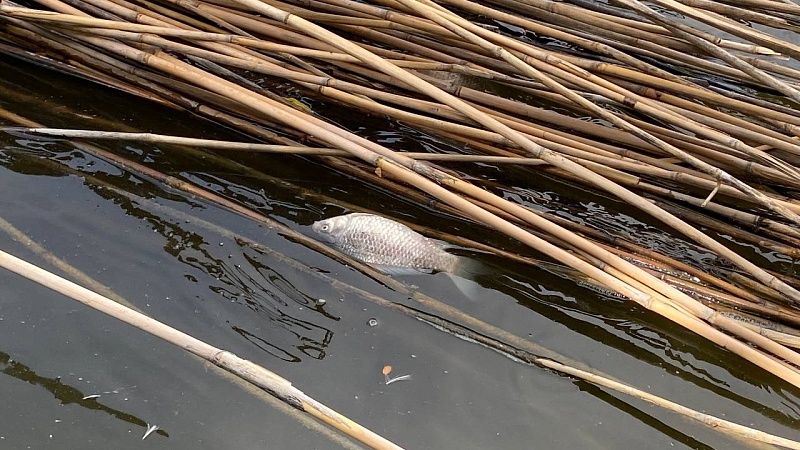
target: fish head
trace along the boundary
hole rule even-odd
[[[344,232],[347,225],[348,216],[338,216],[314,222],[311,229],[321,236],[327,242],[335,243],[340,235]]]

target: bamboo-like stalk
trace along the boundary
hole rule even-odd
[[[116,139],[137,140],[145,142],[155,142],[195,146],[199,147],[254,150],[259,149],[272,150],[276,148],[286,149],[293,153],[297,150],[310,150],[309,154],[321,154],[325,155],[331,153],[326,151],[318,152],[313,149],[303,147],[273,146],[261,144],[238,143],[223,141],[213,141],[198,139],[192,139],[141,133],[96,132],[81,130],[71,130],[23,128],[16,129],[12,128],[5,130],[40,134],[52,136],[85,138],[102,139]],[[333,154],[340,156],[349,155],[345,152],[337,151]],[[477,247],[477,243],[471,242],[470,246]],[[457,156],[455,155],[439,155],[443,156]],[[410,156],[409,152],[404,155]]]
[[[538,79],[543,76],[542,70],[563,79],[571,75],[574,82],[590,89],[599,89],[598,92],[615,99],[622,104],[627,104],[663,120],[679,120],[676,125],[687,128],[694,132],[761,158],[796,175],[797,170],[755,149],[712,130],[707,127],[697,126],[691,121],[676,115],[626,90],[605,82],[601,79],[571,66],[568,62],[514,41],[497,35],[448,12],[431,7],[432,2],[420,7],[429,14],[442,14],[443,23],[450,23],[453,29],[460,28],[465,37],[480,43],[483,47],[490,49],[525,73]],[[564,88],[551,80],[547,85],[587,110],[617,126],[628,131],[712,175],[719,179],[726,177],[724,173],[657,139],[626,121],[597,106]],[[525,54],[522,60],[502,47],[491,43],[487,39],[501,43]],[[729,181],[741,189],[757,196],[758,194],[734,178]],[[543,62],[555,63],[549,66]],[[552,66],[561,67],[556,70]]]
[[[374,449],[400,449],[397,445],[361,426],[310,397],[273,372],[224,350],[212,346],[111,300],[103,296],[0,250],[0,266],[55,291],[179,347],[228,371],[267,391],[292,406],[343,432]],[[699,412],[617,381],[543,357],[531,357],[533,363],[638,398],[697,421],[724,433],[794,449],[800,449],[800,443],[773,435]]]
[[[0,266],[8,270],[55,291],[170,343],[223,368],[257,386],[268,391],[280,399],[369,446],[376,449],[400,449],[400,447],[315,400],[292,385],[289,381],[266,369],[229,352],[206,343],[113,301],[107,298],[0,250]]]
[[[800,256],[800,248],[787,245],[762,237],[715,219],[698,214],[694,214],[689,210],[680,206],[657,200],[653,200],[661,207],[689,221],[722,234],[728,235],[737,240],[757,245],[762,248],[777,252],[796,259]]]
[[[788,84],[783,82],[717,46],[705,39],[695,36],[694,29],[656,13],[642,4],[637,0],[619,0],[625,5],[643,15],[668,27],[672,33],[690,42],[694,45],[719,58],[756,80],[788,96],[796,101],[800,101],[800,91]],[[680,3],[669,0],[655,0],[658,2],[667,4],[674,7]],[[798,47],[798,55],[800,55],[800,47]],[[678,8],[683,12],[684,8]]]
[[[687,84],[685,80],[670,73],[634,58],[610,46],[582,38],[578,38],[572,34],[539,24],[533,21],[514,15],[495,10],[488,7],[464,0],[446,0],[444,3],[453,5],[465,10],[497,19],[516,25],[524,27],[529,30],[538,34],[543,34],[575,44],[587,49],[609,56],[649,74],[674,81],[683,84]]]
[[[513,347],[530,354],[541,355],[589,370],[583,365],[564,356],[477,319],[455,308],[423,294],[392,278],[375,271],[371,267],[327,247],[261,214],[230,202],[222,201],[220,197],[201,188],[174,179],[165,174],[86,143],[72,142],[76,147],[132,173],[160,181],[173,188],[264,224],[287,237],[327,256],[340,261],[360,271],[365,275],[373,278],[393,290],[407,295],[428,309],[453,322],[461,323],[492,338],[482,337],[482,342],[492,339],[503,348]],[[260,251],[276,255],[276,252],[240,235],[227,233],[223,229],[193,217],[191,221],[204,225],[213,231],[221,231],[230,237],[247,243]],[[366,293],[342,282],[326,276],[315,270],[310,270],[311,274],[320,277],[342,289],[361,295]],[[0,117],[22,125],[40,127],[40,125],[0,108]],[[188,215],[159,205],[158,210],[167,212],[173,215],[178,213],[183,221]],[[259,172],[250,169],[244,171],[263,179],[263,175]],[[236,169],[248,169],[244,166],[228,162],[230,166]],[[419,194],[415,191],[408,191],[406,195]],[[139,202],[149,202],[140,197]],[[205,158],[212,156],[204,153]],[[264,131],[256,128],[260,134]]]
[[[216,36],[216,38],[220,38],[222,36]],[[178,30],[173,30],[174,32],[178,32]],[[137,25],[130,24],[133,25],[134,27]],[[181,31],[180,33],[185,33]],[[130,27],[125,27],[128,28]],[[188,36],[191,34],[187,35]],[[155,26],[154,28],[156,28]],[[191,33],[190,31],[189,33]],[[222,37],[224,37],[223,35]]]
[[[639,198],[616,185],[611,185],[588,170],[578,168],[552,157],[547,151],[529,141],[522,136],[457,99],[425,83],[421,80],[417,81],[410,75],[397,68],[391,67],[383,61],[371,57],[361,50],[339,42],[335,36],[330,36],[331,40],[341,46],[342,50],[350,52],[387,74],[398,77],[410,85],[415,85],[421,91],[481,122],[486,124],[540,158],[555,165],[577,173],[645,211],[667,223],[680,224],[675,226],[696,241],[735,262],[766,284],[774,283],[774,277],[765,277],[763,271],[739,257],[734,253],[658,208],[650,208],[642,203]],[[474,36],[451,21],[452,15],[445,19],[430,8],[412,0],[401,0],[402,4],[416,6],[422,11],[428,11],[427,18],[441,18],[441,24],[450,25],[451,29],[464,32],[466,36]],[[265,6],[252,5],[257,0],[237,0],[267,14],[272,13],[279,14]],[[702,164],[709,172],[740,187],[732,178],[728,178],[718,169]],[[784,284],[777,289],[795,299],[800,298],[797,293]],[[650,135],[639,136],[654,143],[662,144],[667,147],[672,147]],[[509,53],[508,58],[524,67],[531,67]],[[307,31],[312,35],[317,34],[327,36],[324,32],[314,29]],[[501,54],[506,54],[509,52],[487,43]],[[290,22],[292,17],[284,14],[284,21]],[[300,29],[310,28],[304,23],[296,27]],[[755,193],[758,198],[763,198],[763,194]],[[750,187],[742,187],[748,191],[753,192]],[[459,20],[459,26],[465,21]],[[675,149],[676,154],[683,153]],[[789,213],[790,217],[795,213]]]
[[[496,335],[519,347],[539,355],[549,355],[549,359],[555,357],[563,361],[563,356],[555,355],[548,350],[477,320],[435,300],[429,298],[417,292],[409,292],[405,286],[389,278],[378,276],[379,280],[393,289],[407,293],[427,308],[438,312],[446,317],[451,317],[460,322],[466,323],[472,328],[484,331],[492,335]],[[99,149],[83,144],[78,144],[81,148],[97,156],[111,161],[129,170],[167,182],[170,186],[181,189],[209,200],[214,201],[214,196],[206,193],[201,189],[186,189],[189,185],[185,183],[179,183],[157,172],[130,161],[112,155]],[[302,242],[309,243],[291,230],[273,222],[268,222],[271,226],[276,228],[293,239]],[[258,213],[253,212],[244,215],[253,218],[261,217]],[[361,263],[351,261],[350,264],[356,267],[361,267]],[[240,209],[232,209],[236,212],[240,212]],[[220,206],[230,206],[224,203]],[[486,342],[482,338],[480,342]],[[0,113],[4,113],[1,108]],[[575,365],[574,361],[570,364]],[[28,123],[27,125],[36,125]]]
[[[744,26],[729,19],[723,18],[712,12],[699,10],[695,8],[673,0],[655,0],[655,3],[674,10],[693,18],[735,35],[771,48],[779,52],[789,54],[796,57],[800,56],[800,46],[778,39],[767,34]]]
[[[620,70],[625,70],[620,68],[607,65],[593,65],[591,66],[595,70],[604,70],[613,69],[614,73],[616,73]],[[569,59],[574,63],[586,68],[590,67],[584,64],[590,64],[588,63],[584,63],[583,60],[575,60],[574,57],[570,57],[564,56],[564,57]],[[770,114],[773,111],[766,109],[762,113]],[[624,76],[629,76],[634,75],[629,72],[621,72],[627,74]],[[721,97],[717,97],[717,100],[721,100]]]
[[[591,374],[582,373],[578,370],[566,367],[554,362],[544,361],[540,364],[555,370],[588,380],[592,378]],[[717,425],[717,422],[708,417],[703,417],[702,415],[694,416],[694,419],[713,427]],[[744,433],[740,434],[740,436],[750,439],[756,439],[755,436]],[[790,443],[781,443],[777,441],[773,441],[769,444],[784,446]],[[640,399],[653,403],[655,403],[647,397],[641,396]],[[731,425],[719,423],[720,426],[728,427]],[[611,385],[602,384],[598,382],[597,384],[600,384],[607,387],[612,388]],[[619,386],[620,389],[626,389],[622,386]],[[680,408],[677,404],[676,406]]]
[[[569,253],[561,253],[569,262],[594,278],[632,296],[655,310],[719,343],[730,343],[735,351],[784,376],[791,377],[779,364],[772,364],[757,353],[750,352],[735,341],[725,340],[701,322],[687,315],[687,311],[751,341],[788,360],[797,362],[796,354],[743,328],[708,309],[704,309],[651,275],[638,271],[608,251],[603,251],[593,243],[578,239],[558,227],[530,216],[529,212],[508,202],[504,202],[450,176],[443,171],[392,152],[315,119],[287,109],[278,102],[267,101],[229,83],[208,77],[204,72],[197,71],[158,51],[150,55],[104,39],[69,30],[64,30],[68,36],[87,42],[106,51],[139,61],[156,70],[175,75],[231,101],[238,102],[267,116],[311,135],[326,145],[345,150],[350,154],[379,167],[384,172],[400,177],[450,203],[512,234],[535,248],[552,250],[558,248],[535,239],[524,231],[516,229],[481,210],[475,210],[469,198],[495,209],[497,213],[522,218],[524,223],[534,224],[581,252],[581,257],[590,260],[568,257]],[[497,143],[517,145],[535,156],[541,156],[544,160],[594,186],[599,186],[621,195],[625,200],[674,225],[714,251],[734,261],[762,282],[781,289],[786,296],[797,299],[797,293],[772,275],[747,262],[701,233],[695,231],[681,222],[621,187],[594,173],[598,172],[609,178],[628,184],[641,183],[637,177],[622,173],[619,169],[653,176],[664,172],[655,171],[642,162],[635,163],[594,150],[592,154],[586,153],[587,149],[576,150],[562,147],[563,152],[572,152],[567,159],[542,148],[538,144],[555,148],[553,143],[537,140],[516,130],[526,126],[518,121],[490,114],[447,94],[421,79],[372,54],[362,46],[356,46],[277,8],[249,0],[238,2],[248,8],[267,15],[269,19],[248,19],[280,29],[294,28],[315,38],[306,42],[316,51],[338,50],[361,62],[372,69],[376,69],[403,84],[434,98],[453,109],[445,113],[451,118],[458,119],[452,114],[460,114],[491,129],[508,142]],[[548,86],[557,89],[569,99],[594,111],[580,96],[564,87],[566,78],[575,77],[574,84],[619,100],[634,99],[641,110],[675,124],[682,123],[677,120],[680,109],[669,108],[651,100],[639,102],[637,96],[627,97],[625,90],[609,81],[584,74],[555,55],[534,53],[530,46],[516,44],[470,25],[450,13],[435,8],[429,3],[404,0],[400,2],[383,2],[401,10],[428,17],[425,33],[432,39],[448,44],[462,42],[459,46],[471,50],[485,62],[498,61],[493,67],[514,67],[516,74],[537,74],[531,70],[534,65],[548,73]],[[267,56],[225,43],[202,43],[203,47],[216,54],[240,60],[258,60],[261,65],[272,60]],[[736,156],[745,155],[749,158],[768,162],[791,176],[795,169],[781,160],[758,152],[762,151],[735,142]],[[746,186],[736,185],[736,179],[735,185],[756,199],[791,218],[783,209],[792,203],[788,200],[776,200]],[[423,178],[403,171],[409,169],[468,195],[466,200],[445,191],[438,190]],[[170,13],[171,22],[161,17],[147,16],[146,23],[163,27],[170,26],[180,27],[181,15]],[[123,14],[131,20],[140,20],[127,10],[112,6],[105,1],[93,0],[91,4],[114,13]],[[213,21],[217,18],[235,27],[242,25],[217,11],[205,10],[206,17]],[[356,74],[365,73],[350,62],[337,56],[333,63]],[[427,129],[438,125],[452,132],[467,132],[467,128],[460,128],[444,122],[426,122]],[[319,70],[294,57],[291,63],[320,77]],[[355,103],[363,93],[350,94],[334,92],[339,100]],[[653,136],[641,134],[639,138],[662,150],[668,149]],[[692,129],[720,139],[722,135],[697,123]],[[694,87],[678,82],[671,82],[670,89],[695,92]],[[510,47],[511,52],[495,44],[489,44],[476,38],[490,38]],[[670,153],[680,155],[694,162],[708,163],[687,153]],[[423,60],[413,62],[418,67],[436,67]],[[140,41],[166,46],[167,42],[148,39]],[[544,57],[543,61],[537,62],[530,58],[531,53]],[[402,17],[403,27],[414,27],[404,16],[396,16]],[[184,47],[170,47],[182,52],[191,51],[183,43]],[[703,93],[718,102],[722,96]],[[420,120],[416,116],[404,115],[404,120]],[[303,14],[312,14],[304,9],[292,9]],[[713,167],[712,173],[719,177],[720,169]],[[709,182],[707,178],[700,177],[695,182]],[[125,5],[125,0],[115,0],[114,4]],[[318,15],[309,16],[328,20],[332,18]],[[58,5],[55,0],[46,0],[51,5]],[[61,6],[57,6],[64,12],[73,12]],[[420,107],[434,106],[415,103]],[[597,265],[603,265],[603,270],[597,270]],[[659,165],[673,163],[652,162]],[[371,107],[373,103],[360,103]],[[455,40],[457,34],[463,41]],[[684,176],[692,173],[681,171]],[[464,63],[463,67],[474,67]],[[781,178],[774,173],[774,179]],[[611,20],[616,24],[624,23]]]
[[[87,130],[40,128],[0,127],[0,131],[16,133],[26,133],[67,138],[84,138],[98,140],[122,140],[149,143],[159,143],[190,146],[201,148],[280,154],[326,156],[352,156],[347,151],[330,148],[319,148],[303,146],[279,145],[224,141],[193,138],[146,133],[118,132]],[[471,162],[501,164],[532,165],[543,165],[543,161],[532,158],[497,156],[444,154],[412,152],[403,152],[402,155],[416,160],[448,162]]]
[[[124,54],[137,55],[142,60],[180,76],[199,76],[207,80],[209,85],[229,94],[239,98],[243,101],[261,109],[265,112],[270,112],[270,109],[263,109],[268,99],[256,100],[243,91],[239,91],[237,86],[210,80],[207,76],[188,66],[182,67],[189,72],[187,73],[178,69],[177,61],[171,62],[105,41],[87,37],[87,41]],[[329,141],[342,146],[361,158],[374,163],[379,157],[365,148],[356,145],[351,141],[345,139],[334,133],[335,129],[331,128],[320,122],[315,122],[319,125],[323,125],[327,130],[318,129],[311,125],[303,122],[296,112],[289,109],[281,109],[287,116],[282,116],[278,119],[286,121],[301,129],[307,129]],[[549,246],[547,251],[562,254],[565,259],[572,260],[577,264],[584,266],[588,270],[593,270],[555,247]],[[609,283],[618,284],[609,278],[605,274],[597,273],[602,278],[607,279]],[[622,285],[618,286],[633,296],[638,296]],[[401,156],[390,153],[395,158],[403,160]],[[271,104],[271,107],[281,108],[281,105]],[[358,140],[362,142],[373,144],[365,140]]]
[[[702,421],[708,425],[713,426],[718,423],[718,419],[708,416],[698,415],[697,413],[693,413],[689,416],[696,419],[699,417],[705,417]],[[632,390],[633,388],[628,387],[627,393],[633,392],[634,395],[640,398],[648,398],[649,394],[643,393],[637,390]],[[760,435],[756,432],[745,428],[738,428],[734,426],[734,432],[738,433],[745,430],[749,433],[756,433],[758,439],[763,439],[766,437]],[[536,358],[532,362],[537,363],[545,361],[554,364],[562,364],[560,363],[556,363],[546,359]],[[656,399],[655,405],[656,404],[660,405],[664,403],[663,399],[659,399],[656,397],[651,397]],[[667,403],[668,407],[672,410],[680,410],[678,409],[674,409],[674,405],[670,405]],[[775,441],[773,437],[769,437],[773,443],[778,442],[785,442],[783,441]],[[723,429],[727,429],[729,425],[723,421],[724,425]],[[603,381],[608,383],[612,380],[605,379]],[[605,384],[608,386],[614,386],[614,382],[610,384]],[[579,370],[581,369],[570,368],[573,370]],[[597,377],[596,373],[591,375]],[[192,219],[192,221],[196,221],[198,219]]]
[[[681,319],[681,323],[683,323],[688,326],[692,329],[698,329],[697,327],[698,323],[694,322],[687,322]],[[603,272],[599,272],[596,276],[598,276],[602,279],[608,279]],[[774,367],[770,370],[777,370],[777,367],[772,366]],[[590,268],[586,268],[585,266],[584,270],[593,270]],[[788,376],[788,372],[782,376]],[[101,43],[96,41],[98,45]],[[577,261],[579,265],[583,265]],[[621,287],[623,290],[627,288]],[[762,364],[767,362],[763,361]],[[741,347],[740,350],[744,350]],[[104,45],[109,45],[108,43]],[[758,358],[755,359],[758,360]],[[167,67],[169,66],[164,66]],[[631,292],[633,291],[628,291]],[[735,348],[735,343],[734,346]]]
[[[0,228],[21,245],[30,250],[47,262],[83,285],[109,299],[128,308],[138,311],[132,303],[92,277],[55,255],[0,216]],[[333,442],[351,450],[357,450],[357,446],[350,441],[336,434],[331,430],[308,416],[304,415],[294,408],[279,400],[232,373],[217,366],[210,366],[222,377],[241,387],[255,396],[299,421],[308,428],[320,433]]]
[[[647,308],[664,316],[690,329],[695,331],[720,344],[724,341],[733,346],[728,348],[740,354],[749,353],[737,340],[728,340],[728,336],[723,335],[704,327],[696,318],[686,315],[664,303],[663,298],[655,291],[619,271],[615,270],[614,275],[633,285],[635,289],[644,289],[648,294],[633,299]],[[511,236],[523,240],[525,235],[524,231],[507,222],[503,223],[491,219],[491,214],[459,197],[452,194],[435,184],[426,180],[416,180],[420,184],[424,184],[425,190],[447,199],[448,203],[458,206],[464,212],[469,211],[469,215],[485,222],[493,222],[498,229]],[[403,180],[410,181],[410,174],[400,167],[383,159],[378,159],[378,166],[382,171]],[[719,317],[710,310],[701,316],[740,334],[743,330],[741,326],[723,319],[718,321]],[[478,189],[469,191],[479,198],[490,200],[486,195],[481,195],[482,190]],[[460,184],[457,180],[451,178],[447,180],[439,180],[448,185]],[[691,301],[681,304],[691,310],[697,308],[691,306]],[[784,356],[793,359],[792,352],[781,352]],[[672,298],[679,298],[683,295],[674,290]],[[748,333],[743,333],[757,340],[761,340],[757,336],[753,336]],[[525,214],[525,220],[537,220]],[[769,342],[763,342],[769,347],[774,347]],[[785,376],[795,377],[785,372]],[[589,252],[595,249],[588,247]],[[788,370],[796,374],[792,368]],[[754,361],[760,359],[756,356]],[[596,279],[600,279],[596,276],[592,275]],[[775,366],[773,370],[779,369]]]
[[[527,362],[551,368],[555,365],[561,365],[570,369],[570,375],[591,382],[600,381],[599,385],[617,390],[620,385],[624,387],[620,392],[642,399],[669,410],[699,421],[705,425],[727,434],[736,435],[791,448],[800,444],[795,442],[723,420],[707,414],[700,413],[622,383],[594,370],[577,368],[573,362],[564,363],[562,358],[543,357],[528,353],[521,353],[473,332],[467,329],[454,328],[453,323],[436,321],[433,317],[423,316],[417,311],[388,301],[343,283],[317,271],[305,269],[308,274],[322,279],[334,287],[356,295],[379,305],[419,319],[424,323],[431,322],[436,326],[489,346],[499,351],[508,353]],[[305,268],[295,261],[242,236],[221,227],[141,197],[136,197],[135,202],[141,204],[182,221],[188,221],[214,232],[242,242],[291,266],[300,269]],[[135,197],[131,194],[112,188],[118,193],[130,198]]]

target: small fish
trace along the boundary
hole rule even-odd
[[[407,275],[425,273],[444,272],[449,276],[459,290],[469,298],[474,298],[477,285],[469,279],[481,271],[478,264],[468,259],[447,252],[444,246],[418,233],[407,226],[393,220],[378,215],[363,213],[353,213],[316,221],[311,228],[324,239],[345,253],[387,274],[394,275]]]
[[[324,239],[345,253],[380,270],[390,274],[407,274],[415,272],[431,273],[436,272],[455,272],[459,261],[458,257],[445,251],[441,245],[425,237],[403,224],[381,216],[363,213],[352,213],[315,222],[311,228]]]

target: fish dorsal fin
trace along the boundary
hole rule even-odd
[[[356,212],[358,213],[353,213],[347,214],[347,216],[352,217],[382,217],[375,214],[367,213],[362,213]],[[389,220],[391,219],[386,219]]]

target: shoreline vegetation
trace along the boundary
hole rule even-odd
[[[800,388],[800,278],[764,267],[726,245],[722,237],[795,260],[800,256],[800,68],[800,45],[779,37],[800,30],[800,5],[772,0],[612,0],[489,0],[376,0],[366,3],[347,0],[41,0],[24,4],[0,0],[0,53],[125,92],[176,110],[187,110],[251,137],[237,142],[153,134],[112,123],[104,131],[50,128],[16,112],[0,108],[0,132],[67,141],[82,151],[263,224],[320,253],[345,263],[437,312],[449,325],[432,324],[529,363],[650,402],[729,434],[789,448],[800,448],[797,443],[701,413],[625,384],[625,374],[605,375],[459,311],[238,203],[104,149],[105,140],[141,142],[207,155],[222,167],[237,165],[226,156],[243,152],[307,157],[386,191],[498,232],[557,262],[544,261],[414,223],[407,224],[427,236],[519,263],[537,266],[633,302],[780,378],[794,389]],[[0,265],[176,344],[261,388],[362,443],[375,448],[400,448],[395,444],[323,406],[267,370],[177,331],[121,305],[111,291],[96,293],[2,252]],[[605,230],[512,201],[502,193],[514,189],[511,171],[533,178],[539,173],[590,189],[627,204],[725,263],[710,269]],[[353,133],[298,100],[257,83],[258,78],[289,84],[312,97],[401,123],[448,144],[459,153],[410,152],[393,149]],[[327,281],[373,302],[413,316],[420,313],[332,279]],[[480,167],[493,167],[500,175],[490,182],[468,174]],[[86,277],[72,280],[97,291]]]

